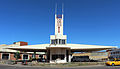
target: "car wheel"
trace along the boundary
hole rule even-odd
[[[112,66],[115,66],[114,62],[113,64],[112,62]]]

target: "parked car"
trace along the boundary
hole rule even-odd
[[[90,61],[89,56],[72,56],[74,57],[70,60],[73,62],[89,62]]]
[[[120,60],[114,59],[108,61],[105,63],[108,67],[108,65],[111,66],[120,65]]]

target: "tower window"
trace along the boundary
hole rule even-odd
[[[51,40],[51,44],[55,44],[55,40]]]
[[[54,39],[56,40],[51,40],[51,44],[58,44],[58,39]]]
[[[51,44],[66,44],[66,40],[64,39],[54,39],[56,40],[51,40]]]
[[[58,44],[58,39],[55,40],[56,43],[54,44]]]
[[[62,44],[62,40],[60,38],[59,40],[59,44]]]
[[[65,40],[66,39],[62,40],[62,44],[66,44]]]

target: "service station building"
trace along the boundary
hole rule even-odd
[[[96,51],[105,50],[113,48],[117,48],[113,46],[108,46],[92,45],[76,44],[71,44],[67,43],[67,35],[63,35],[63,23],[64,19],[63,16],[64,18],[63,12],[61,15],[55,14],[55,35],[50,35],[50,44],[46,44],[32,45],[20,46],[16,46],[8,47],[8,49],[16,50],[24,52],[34,52],[35,55],[37,51],[38,52],[45,52],[47,57],[47,60],[51,63],[64,63],[71,62],[72,52],[89,52]]]

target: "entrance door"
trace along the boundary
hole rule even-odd
[[[52,56],[52,60],[58,60],[56,59],[63,60],[64,60],[65,56],[64,54],[53,54]]]

